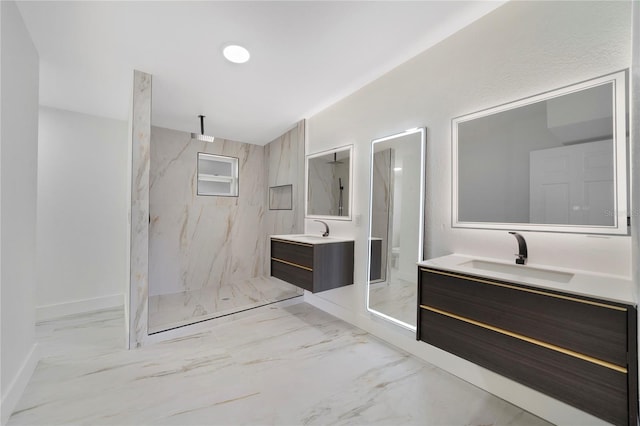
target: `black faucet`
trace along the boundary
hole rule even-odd
[[[517,257],[515,262],[516,264],[525,265],[527,260],[528,254],[526,242],[524,238],[519,233],[513,232],[508,233],[514,235],[518,242],[519,249],[519,253],[516,255]]]
[[[325,232],[321,235],[324,237],[328,237],[329,235],[329,227],[327,223],[323,221],[319,220],[314,220],[314,221],[322,223],[325,227]]]

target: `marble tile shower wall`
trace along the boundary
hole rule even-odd
[[[266,175],[265,147],[217,138],[213,143],[192,140],[189,133],[157,127],[152,127],[150,182],[149,268],[150,296],[198,290],[206,287],[221,286],[264,275],[265,256],[264,247],[266,236],[264,223],[266,199],[265,179]],[[239,158],[239,197],[197,196],[197,152],[202,152]]]
[[[292,185],[292,210],[268,210],[268,199],[265,225],[267,235],[295,234],[304,233],[304,206],[305,158],[304,147],[305,121],[302,120],[292,129],[265,146],[265,156],[267,167],[268,181],[268,187],[287,185]],[[268,238],[265,238],[265,272],[269,274],[270,247]],[[267,197],[269,196],[267,187]]]
[[[149,281],[148,269],[149,251],[148,237],[149,197],[149,177],[151,129],[151,112],[152,78],[150,74],[135,70],[133,78],[132,108],[130,126],[131,138],[130,143],[132,172],[130,226],[130,279],[129,288],[125,296],[125,314],[127,322],[128,346],[132,348],[141,345],[146,335],[148,326],[148,313]]]

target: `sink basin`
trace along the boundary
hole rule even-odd
[[[516,276],[562,283],[567,283],[573,278],[574,274],[538,268],[531,267],[523,265],[509,264],[478,260],[472,260],[466,262],[460,263],[459,266],[485,271],[501,273]]]

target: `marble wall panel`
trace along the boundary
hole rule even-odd
[[[304,173],[305,169],[304,160],[305,123],[303,119],[292,129],[265,146],[265,153],[267,168],[267,176],[268,187],[293,184],[293,197],[292,210],[268,210],[266,214],[265,263],[266,274],[270,274],[270,247],[267,235],[292,234],[299,234],[304,232],[304,186],[305,178]]]
[[[140,347],[147,336],[148,318],[149,277],[148,273],[149,259],[148,243],[149,193],[149,171],[151,128],[151,109],[152,75],[137,70],[134,71],[132,113],[131,120],[132,144],[131,220],[130,261],[130,275],[128,297],[128,342],[128,348]]]
[[[236,282],[264,275],[264,248],[265,234],[264,219],[266,200],[265,150],[263,146],[249,144],[216,138],[213,143],[191,139],[189,133],[157,127],[152,127],[152,138],[150,189],[150,233],[149,237],[151,296],[192,291],[210,287],[223,288]],[[199,152],[239,158],[239,196],[197,196],[197,156]]]

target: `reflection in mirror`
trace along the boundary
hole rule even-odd
[[[620,72],[558,90],[458,118],[453,120],[454,191],[453,216],[454,226],[463,227],[595,233],[627,233],[626,153],[625,72]]]
[[[425,137],[426,129],[420,128],[372,141],[370,204],[369,265],[368,310],[412,330],[416,328],[417,280],[416,263],[422,259],[423,229]]]
[[[350,184],[351,180],[352,147],[350,146],[307,156],[307,195],[306,218],[327,218],[341,220],[351,220]]]

